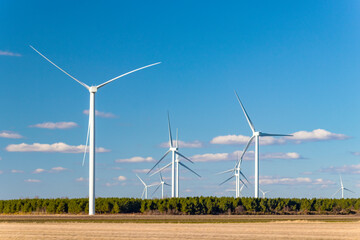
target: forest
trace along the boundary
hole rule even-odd
[[[270,198],[244,198],[222,197],[189,197],[183,198],[149,199],[150,200],[130,198],[96,198],[95,205],[95,210],[97,214],[124,214],[128,213],[151,214],[207,215],[230,214],[238,215],[255,214],[355,214],[360,212],[360,199],[324,199]],[[84,198],[76,198],[72,199],[62,198],[54,199],[28,199],[0,200],[0,213],[7,214],[87,214],[88,210],[88,199]]]

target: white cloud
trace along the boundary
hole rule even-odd
[[[115,162],[120,163],[132,163],[147,162],[151,162],[155,160],[151,157],[145,157],[147,158],[137,156],[135,157],[134,157],[126,159],[119,159],[115,160]]]
[[[18,139],[22,138],[24,137],[20,135],[20,134],[9,131],[2,131],[0,132],[0,136],[1,138],[5,138]]]
[[[75,179],[75,181],[80,182],[84,182],[89,180],[82,177],[79,178]]]
[[[27,182],[36,183],[42,182],[40,180],[36,179],[27,179],[23,181]]]
[[[10,171],[12,172],[10,173],[24,173],[24,171],[22,170],[18,170],[14,169]]]
[[[59,142],[60,143],[48,144],[42,144],[38,143],[28,144],[24,143],[18,144],[13,144],[6,146],[6,150],[10,152],[51,152],[72,153],[83,153],[85,148],[85,145],[72,146],[65,143]],[[97,148],[96,147],[96,152],[109,152],[110,150],[101,147]]]
[[[66,168],[60,167],[55,167],[51,168],[51,172],[52,171],[58,172],[68,170]]]
[[[43,122],[45,123],[41,123],[29,126],[30,127],[38,128],[53,129],[66,129],[73,128],[78,126],[78,124],[74,122]]]
[[[149,172],[150,169],[136,169],[132,170],[134,173],[145,173]]]
[[[37,169],[36,169],[31,173],[36,174],[41,173],[47,171],[44,169],[39,168]]]
[[[284,144],[290,142],[299,144],[305,142],[319,141],[334,140],[342,140],[347,139],[350,137],[343,134],[332,133],[326,130],[322,129],[316,129],[310,132],[306,131],[300,131],[290,134],[294,136],[288,137],[261,137],[259,141],[260,145],[265,145]],[[250,138],[251,137],[242,135],[227,135],[223,136],[218,136],[212,139],[209,143],[216,144],[239,145],[246,145]]]
[[[203,147],[203,143],[197,140],[190,142],[186,142],[179,140],[178,143],[178,147],[181,148],[201,148]],[[169,142],[165,142],[160,144],[160,147],[167,148],[169,147]],[[173,141],[174,146],[176,143],[176,141]]]
[[[124,176],[119,176],[115,178],[117,181],[125,181],[127,178]]]
[[[352,152],[350,153],[356,156],[360,156],[360,152]]]
[[[0,170],[0,174],[2,174],[4,172]]]
[[[329,180],[325,180],[320,178],[316,179],[312,179],[307,177],[287,178],[288,177],[283,178],[268,176],[263,176],[259,178],[259,183],[262,185],[278,184],[283,185],[295,185],[308,184],[321,185],[322,188],[326,187],[330,185],[334,184],[334,182]]]
[[[95,116],[101,117],[104,118],[114,118],[117,116],[112,113],[101,112],[97,110],[95,110]],[[83,113],[84,114],[88,115],[89,114],[89,110],[84,110]]]
[[[18,57],[23,56],[21,54],[17,53],[12,53],[14,52],[0,50],[0,56],[13,56]]]
[[[105,186],[109,187],[118,185],[120,183],[116,182],[112,183],[107,182],[106,184],[105,182]]]
[[[353,165],[345,165],[338,167],[330,166],[332,167],[324,168],[320,169],[320,172],[337,173],[355,174],[360,174],[360,164],[357,164]]]
[[[238,156],[242,155],[242,151],[236,151],[232,153],[212,153],[193,155],[195,156],[193,156],[189,158],[195,162],[202,162],[217,161],[221,161],[236,160]],[[299,154],[295,152],[283,153],[279,152],[281,153],[268,153],[260,154],[260,160],[269,159],[302,159],[303,157]],[[254,151],[247,151],[243,159],[246,160],[254,160],[255,154],[254,156]]]

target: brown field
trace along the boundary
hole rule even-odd
[[[356,239],[360,239],[360,216],[308,216],[304,215],[290,216],[200,216],[136,215],[98,215],[93,217],[74,215],[0,215],[0,239],[241,239]]]

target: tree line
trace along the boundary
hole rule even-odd
[[[95,205],[95,213],[102,214],[134,213],[153,214],[173,214],[196,215],[204,215],[209,214],[213,215],[220,214],[355,214],[360,212],[360,199],[324,199],[272,198],[267,198],[263,199],[249,198],[217,197],[189,197],[185,198],[177,198],[155,199],[147,200],[132,198],[96,198]],[[61,198],[55,199],[30,199],[0,200],[0,213],[5,214],[33,213],[56,214],[87,214],[88,210],[88,199],[82,198],[73,199]]]

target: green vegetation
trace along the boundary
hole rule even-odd
[[[282,214],[355,214],[360,212],[360,199],[291,199],[279,198],[259,199],[251,198],[211,197],[190,197],[186,198],[174,198],[146,200],[130,198],[96,198],[96,213],[105,214],[128,213],[159,214],[200,215],[206,215],[229,214],[235,215]],[[88,211],[88,199],[59,199],[29,199],[7,200],[0,200],[0,213],[7,214],[37,213],[56,214],[62,214],[66,213],[73,214],[86,214]]]

